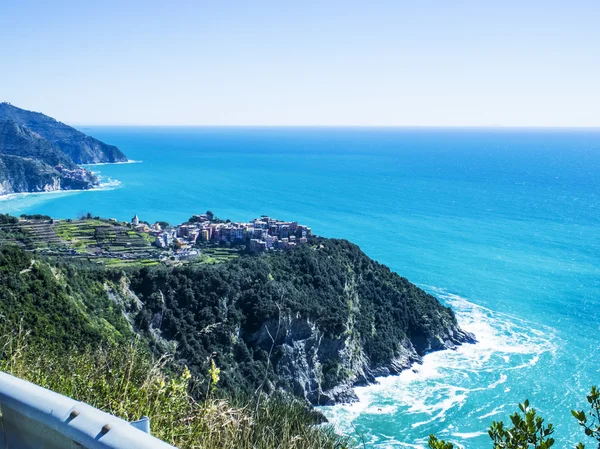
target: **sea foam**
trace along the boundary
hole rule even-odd
[[[377,384],[355,388],[359,399],[357,403],[320,408],[339,431],[352,434],[355,427],[364,432],[371,429],[361,429],[360,422],[372,415],[390,415],[390,422],[398,422],[398,417],[410,415],[409,426],[413,429],[423,428],[426,436],[433,425],[437,428],[444,423],[449,415],[463,409],[471,409],[476,422],[482,422],[477,429],[457,429],[452,426],[443,427],[438,435],[449,437],[457,443],[483,435],[489,423],[489,418],[503,411],[486,404],[480,407],[470,403],[471,397],[485,391],[497,396],[506,395],[508,390],[501,387],[509,380],[512,371],[526,369],[537,364],[544,354],[553,355],[557,345],[554,329],[534,325],[518,318],[479,306],[459,296],[434,287],[424,287],[452,307],[462,328],[476,335],[477,344],[464,344],[455,350],[438,351],[424,356],[423,363],[406,370],[397,376],[379,378]],[[481,379],[490,379],[484,383]],[[411,445],[415,441],[406,441]]]

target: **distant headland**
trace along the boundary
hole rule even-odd
[[[106,144],[44,114],[25,110],[5,102],[0,104],[0,195],[27,192],[44,192],[62,190],[83,190],[93,188],[99,184],[98,178],[90,171],[77,164],[112,163],[127,162],[127,158],[117,147]]]

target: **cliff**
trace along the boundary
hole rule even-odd
[[[39,192],[60,190],[89,189],[98,183],[97,178],[89,171],[79,167],[53,143],[27,128],[11,120],[1,120],[0,125],[0,195],[9,193],[30,192]]]
[[[22,126],[29,128],[30,130],[54,144],[76,164],[105,163],[126,162],[127,158],[116,146],[106,144],[71,127],[41,113],[24,110],[7,103],[0,103],[0,120],[11,120]]]
[[[159,348],[167,341],[177,345],[178,356],[198,375],[208,372],[208,359],[213,357],[222,369],[223,384],[232,392],[254,392],[258,387],[267,392],[282,390],[303,398],[313,404],[330,404],[356,400],[353,387],[373,382],[376,376],[396,374],[421,360],[426,353],[476,341],[473,336],[461,330],[451,309],[443,306],[435,298],[366,256],[357,246],[346,241],[317,239],[315,244],[298,247],[289,251],[260,257],[249,257],[215,266],[143,269],[131,277],[131,287],[144,306],[134,313],[137,330],[149,336]]]
[[[47,192],[61,190],[73,190],[90,189],[99,181],[90,171],[78,168],[73,170],[65,169],[58,169],[38,160],[16,156],[0,154],[0,195],[13,193],[28,192]]]

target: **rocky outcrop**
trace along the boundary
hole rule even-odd
[[[243,337],[249,342],[273,354],[274,370],[280,380],[280,384],[271,386],[292,393],[296,396],[304,398],[313,405],[332,405],[338,403],[350,403],[358,400],[353,387],[375,383],[377,377],[396,375],[416,363],[421,363],[424,355],[429,352],[454,348],[465,343],[476,343],[475,336],[455,326],[449,326],[427,341],[418,340],[414,342],[409,339],[402,341],[393,358],[384,363],[374,365],[366,355],[360,336],[348,328],[346,332],[338,338],[326,337],[313,322],[304,318],[288,316],[281,320],[265,323],[258,332]]]
[[[73,170],[56,168],[38,160],[16,156],[0,154],[0,195],[24,192],[48,192],[62,190],[83,190],[93,188],[98,182],[97,178],[89,171],[81,168],[77,168]]]
[[[22,126],[26,127],[32,131],[55,145],[76,164],[106,163],[127,162],[126,156],[115,146],[106,144],[71,127],[41,113],[24,110],[7,103],[0,103],[0,120],[11,120]]]
[[[244,337],[249,344],[270,352],[274,370],[281,383],[272,387],[289,391],[315,405],[328,405],[353,402],[357,400],[353,387],[375,383],[377,377],[396,375],[416,363],[421,363],[423,355],[438,350],[453,349],[464,343],[475,343],[475,336],[460,329],[453,314],[449,309],[442,307],[436,299],[366,257],[361,252],[358,261],[372,264],[375,282],[387,284],[397,292],[405,288],[403,283],[415,290],[410,295],[411,299],[420,297],[430,305],[419,318],[414,330],[409,328],[399,339],[388,345],[394,349],[385,356],[372,361],[366,346],[373,344],[373,335],[386,331],[375,322],[368,329],[370,335],[364,335],[366,327],[358,325],[373,304],[374,299],[364,294],[365,278],[350,265],[351,258],[342,259],[347,268],[346,279],[341,299],[345,304],[346,316],[343,329],[333,334],[320,329],[317,322],[303,317],[299,314],[280,316],[278,320],[264,323],[258,331]]]

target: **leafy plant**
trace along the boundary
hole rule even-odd
[[[586,396],[590,409],[587,415],[583,410],[579,411],[572,410],[571,413],[577,420],[579,424],[584,430],[585,435],[596,440],[598,449],[600,449],[600,392],[596,386],[592,386],[590,394]],[[585,447],[581,442],[577,446],[578,449],[582,449]]]
[[[488,433],[493,442],[493,449],[548,449],[554,445],[555,441],[552,437],[554,430],[553,424],[544,425],[544,419],[538,415],[535,409],[531,408],[528,399],[519,405],[519,411],[510,416],[512,427],[506,426],[503,421],[493,422]],[[582,410],[578,411],[572,410],[572,414],[584,430],[585,435],[597,441],[597,448],[600,449],[600,391],[596,386],[592,386],[590,393],[586,397],[590,410],[587,414]],[[434,435],[430,435],[428,444],[430,449],[453,449],[453,444],[439,439]],[[576,445],[576,449],[584,449],[585,445],[581,442]]]
[[[527,400],[519,406],[520,413],[518,412],[510,416],[512,427],[506,427],[502,421],[498,422],[493,422],[488,432],[494,444],[494,449],[525,449],[529,448],[538,449],[548,449],[553,445],[555,441],[551,436],[554,431],[552,424],[544,425],[544,419],[538,415],[535,409],[529,407],[529,401]]]

